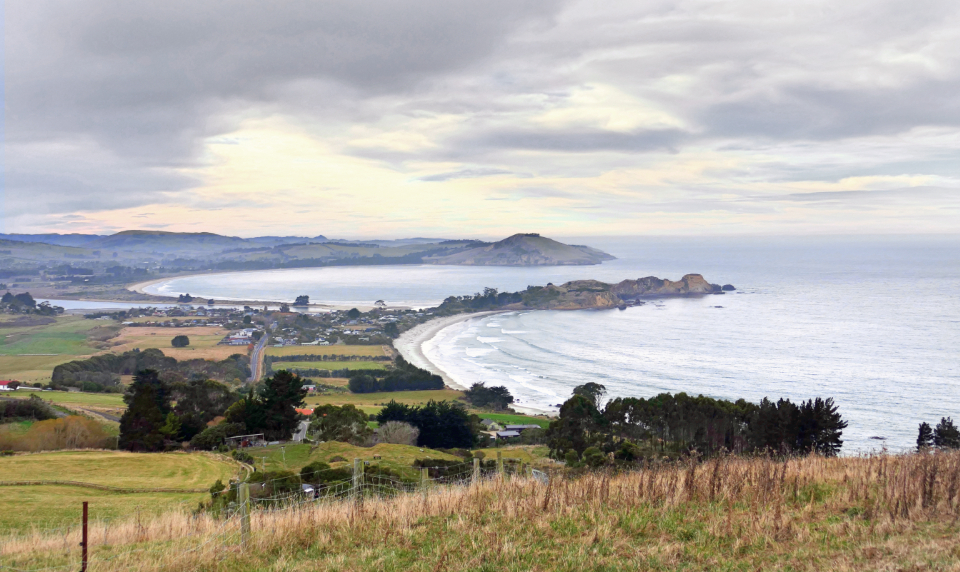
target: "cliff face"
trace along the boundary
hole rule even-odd
[[[710,294],[721,291],[721,287],[707,282],[701,274],[688,274],[678,281],[673,281],[657,278],[652,276],[635,280],[625,280],[611,287],[611,291],[623,299],[631,299],[647,297],[694,295]]]
[[[517,234],[498,242],[488,245],[445,256],[429,257],[423,259],[424,263],[452,265],[503,266],[591,265],[614,259],[611,255],[587,246],[567,245],[536,234]]]

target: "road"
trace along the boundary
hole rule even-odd
[[[292,441],[298,442],[302,442],[306,435],[309,425],[309,421],[301,421],[299,425],[298,430],[294,433]]]
[[[265,332],[264,334],[254,347],[251,357],[251,376],[247,381],[251,383],[258,381],[262,377],[263,369],[263,365],[262,361],[264,349],[269,339],[269,333]]]

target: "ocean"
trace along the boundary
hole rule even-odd
[[[581,238],[560,240],[598,247],[619,258],[598,266],[531,268],[407,266],[345,267],[248,272],[178,278],[149,288],[160,295],[186,293],[219,299],[290,299],[305,293],[315,302],[370,304],[379,298],[396,305],[431,306],[452,294],[472,294],[488,287],[511,291],[552,282],[590,278],[612,282],[652,275],[675,280],[688,273],[699,273],[712,283],[736,285],[736,292],[699,298],[657,300],[623,310],[558,312],[548,311],[515,312],[474,319],[445,328],[424,349],[426,356],[464,386],[476,381],[509,387],[521,406],[554,411],[575,386],[592,380],[607,387],[608,396],[650,397],[662,392],[681,392],[733,399],[833,397],[849,427],[844,431],[845,454],[885,448],[896,451],[913,446],[919,422],[935,423],[947,415],[960,421],[960,237],[902,237],[734,238]]]

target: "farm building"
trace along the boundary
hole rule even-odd
[[[12,381],[0,381],[0,391],[14,391],[20,386],[19,382],[10,380]]]

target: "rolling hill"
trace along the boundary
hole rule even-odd
[[[514,235],[495,243],[444,256],[425,257],[424,263],[447,265],[501,266],[542,266],[565,265],[590,265],[599,264],[607,260],[613,260],[615,257],[594,248],[578,245],[569,245],[532,233]]]

